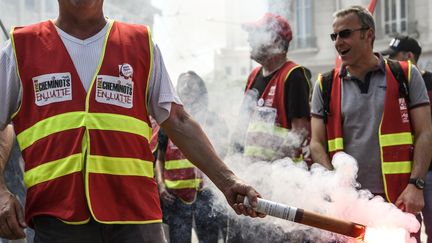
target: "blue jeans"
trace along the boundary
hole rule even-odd
[[[204,189],[200,191],[199,190],[196,201],[193,205],[195,223],[196,227],[196,232],[200,243],[217,243],[219,238],[219,231],[221,231],[223,239],[226,237],[227,217],[225,213],[213,206],[214,196],[212,191],[208,189]]]
[[[425,207],[423,208],[422,212],[425,228],[425,232],[427,236],[427,243],[432,243],[432,171],[429,171],[426,178],[426,184],[424,190]]]
[[[172,205],[166,205],[161,201],[162,208],[163,214],[163,222],[169,225],[169,237],[171,243],[190,243],[192,235],[193,210],[192,204],[187,204],[183,203],[180,199],[176,198],[176,199]]]
[[[227,220],[224,213],[218,211],[213,206],[214,195],[212,193],[209,189],[204,189],[198,192],[196,200],[193,204],[185,204],[180,199],[176,198],[175,202],[171,205],[166,205],[161,201],[162,206],[164,223],[169,224],[170,243],[190,243],[192,234],[192,225],[193,219],[195,220],[196,232],[200,243],[217,243],[218,241],[219,231],[221,231],[223,236],[226,234],[226,224]]]

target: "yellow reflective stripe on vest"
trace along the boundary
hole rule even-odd
[[[85,112],[70,112],[47,118],[38,122],[31,127],[23,131],[17,135],[17,139],[19,143],[21,150],[23,150],[27,148],[37,141],[52,134],[63,131],[77,128],[82,127],[84,123],[84,118]]]
[[[149,161],[142,160],[134,158],[110,157],[103,156],[89,155],[87,159],[87,171],[91,173],[108,174],[114,175],[135,176],[143,176],[153,178],[154,176],[153,166],[153,162]]]
[[[412,64],[411,60],[407,60],[408,64],[408,69],[407,67],[408,71],[408,76],[407,74],[408,78],[408,83],[411,79],[411,72]]]
[[[278,154],[276,151],[269,149],[261,147],[255,146],[246,146],[244,150],[244,154],[245,156],[261,158],[261,159],[265,159],[269,160],[270,159],[275,158],[279,155]]]
[[[61,220],[63,223],[71,225],[80,225],[88,223],[90,220],[90,218],[87,219],[82,221],[79,221],[73,222]]]
[[[147,123],[138,119],[131,117],[123,115],[119,115],[110,113],[88,113],[86,119],[86,125],[88,129],[108,130],[126,132],[143,136],[149,141],[151,136],[151,129]]]
[[[411,161],[401,161],[397,162],[390,162],[382,163],[382,170],[383,174],[395,174],[410,173],[412,168],[412,164]]]
[[[40,121],[31,127],[23,131],[19,134],[17,136],[21,150],[23,150],[27,148],[37,141],[52,134],[63,131],[77,128],[85,126],[89,129],[109,130],[126,132],[143,136],[149,141],[151,134],[151,129],[147,123],[132,117],[108,113],[97,113],[75,112],[70,112],[50,117],[41,121]]]
[[[164,167],[166,170],[181,169],[189,168],[193,168],[195,167],[191,162],[186,159],[182,159],[178,160],[173,160],[165,161],[165,163]]]
[[[200,185],[202,181],[202,179],[190,179],[186,180],[164,180],[166,187],[172,189],[182,189],[195,188],[199,188]]]
[[[317,79],[317,82],[320,87],[320,91],[322,92],[323,88],[322,84],[322,80],[323,76],[320,72]]]
[[[77,172],[82,171],[83,165],[82,154],[75,154],[65,158],[45,163],[29,170],[25,172],[24,177],[24,181],[27,188],[29,188],[38,184],[63,176]]]
[[[261,122],[251,122],[248,127],[247,132],[248,133],[258,132],[265,133],[270,135],[282,137],[286,137],[289,131],[290,130],[285,128],[276,126],[275,125]]]
[[[409,144],[413,144],[413,140],[412,135],[410,132],[406,132],[402,133],[396,133],[392,134],[380,135],[379,140],[380,144],[382,147],[389,146],[402,145]]]
[[[333,152],[339,150],[343,150],[343,138],[334,138],[336,139],[328,140],[328,148],[329,152]]]

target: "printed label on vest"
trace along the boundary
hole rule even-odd
[[[114,105],[126,108],[133,108],[133,81],[130,79],[126,79],[122,77],[118,77],[105,75],[98,75],[96,79],[97,83],[96,88],[96,101],[102,103]]]
[[[125,78],[126,79],[132,78],[133,74],[133,69],[131,65],[126,63],[126,64],[119,65],[119,76],[121,76]]]
[[[42,106],[57,102],[72,100],[72,87],[71,74],[67,72],[68,73],[55,73],[42,75],[32,78],[35,94],[35,105]]]
[[[401,117],[402,123],[408,123],[409,121],[409,117],[408,112],[407,105],[404,98],[399,98],[399,104]]]
[[[274,86],[271,86],[267,97],[264,103],[264,107],[265,106],[271,107],[273,104],[275,94],[276,86],[277,85],[272,85]]]

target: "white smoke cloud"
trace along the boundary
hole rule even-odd
[[[402,212],[379,197],[373,197],[369,191],[355,189],[358,185],[355,180],[358,170],[356,161],[348,155],[338,155],[333,162],[335,170],[329,171],[318,165],[313,165],[309,172],[305,163],[294,163],[289,159],[281,159],[272,163],[265,161],[252,162],[237,154],[227,156],[224,160],[235,173],[262,193],[263,198],[332,217],[366,225],[374,229],[369,236],[375,237],[375,241],[369,238],[370,242],[397,242],[393,239],[407,238],[408,233],[418,230],[419,224],[413,216]],[[225,80],[216,80],[212,83],[208,83],[210,100],[210,110],[217,112],[227,122],[230,130],[221,127],[206,125],[205,130],[209,135],[217,151],[227,150],[226,138],[237,138],[241,141],[245,138],[238,135],[238,130],[247,128],[248,123],[246,117],[250,117],[250,111],[239,108],[244,96],[243,92],[247,76],[245,74],[244,83],[239,85]],[[230,217],[244,220],[250,226],[249,231],[258,225],[264,224],[271,234],[295,238],[307,235],[312,242],[327,242],[342,237],[328,232],[268,216],[263,219],[253,219],[235,215],[232,209],[228,208],[225,199],[218,190],[214,190],[217,196],[216,209],[228,212]],[[184,56],[197,51],[200,44],[191,40],[203,39],[202,28],[198,32],[195,25],[188,24],[189,34],[199,34],[199,37],[187,35],[185,40],[175,42],[182,42],[182,49],[171,48],[170,44],[174,38],[164,38],[173,35],[174,31],[162,32],[160,28],[156,28],[155,38],[162,48],[167,62],[168,70],[178,69],[174,73],[192,69],[200,73],[209,68],[209,61],[193,56],[194,63],[185,62]],[[262,46],[268,43],[274,38],[270,32],[256,33],[250,41],[253,45]],[[180,51],[184,54],[174,60],[175,65],[169,62],[171,53],[178,55]],[[220,47],[213,41],[205,41],[205,48],[212,47]],[[256,239],[268,240],[268,235],[256,235]],[[207,26],[206,33],[216,33]],[[377,236],[374,232],[383,237],[380,241],[376,241]],[[224,19],[226,16],[216,16],[215,19]],[[219,143],[217,138],[222,138],[225,142]],[[253,107],[254,104],[244,104],[243,106]],[[288,136],[293,142],[297,139],[292,136]],[[164,27],[168,24],[164,22],[162,26],[156,27]],[[179,14],[183,13],[180,11],[172,11]],[[183,28],[176,28],[183,33]],[[224,22],[211,23],[219,25]],[[386,234],[386,232],[398,232],[391,234]],[[209,18],[201,18],[208,22]],[[276,7],[271,9],[286,9]],[[171,75],[174,80],[177,75]],[[284,16],[289,19],[293,16]],[[198,22],[195,17],[193,22]],[[188,18],[189,14],[182,18]],[[397,238],[389,238],[391,235]],[[205,56],[211,55],[207,52]]]
[[[417,232],[420,225],[413,215],[404,213],[391,204],[387,203],[380,197],[373,197],[368,190],[356,190],[360,186],[356,181],[358,166],[356,161],[350,156],[346,154],[339,154],[333,159],[334,171],[329,171],[316,163],[308,170],[305,162],[295,163],[287,158],[272,162],[264,161],[253,162],[239,154],[232,154],[224,159],[228,166],[242,179],[253,186],[262,194],[263,198],[327,216],[365,225],[371,229],[367,235],[367,242],[373,243],[378,242],[405,242],[410,232]],[[277,240],[282,238],[289,242],[295,242],[296,239],[306,237],[313,242],[327,242],[338,240],[347,241],[347,237],[269,216],[263,219],[254,219],[235,215],[232,209],[228,208],[225,199],[218,190],[214,190],[218,197],[215,210],[228,212],[231,219],[242,221],[234,224],[246,224],[247,229],[243,232],[258,232],[252,237],[263,242],[269,242],[269,236]],[[225,118],[228,122],[231,141],[243,141],[245,137],[244,132],[248,126],[249,118],[253,117],[253,108],[256,104],[256,95],[247,95],[245,100],[242,90],[245,86],[234,89],[228,86],[213,84],[209,86],[210,106],[215,107],[221,116]],[[228,132],[209,127],[205,130],[215,136],[227,137]],[[289,133],[286,140],[294,144],[301,143],[299,136]],[[213,145],[217,148],[227,146],[216,143],[212,138]],[[267,228],[267,233],[255,229],[262,227]],[[281,145],[274,143],[274,148]],[[215,96],[220,98],[214,100]]]
[[[382,197],[373,197],[369,191],[356,189],[357,184],[355,180],[358,169],[357,164],[354,158],[344,153],[337,153],[332,162],[336,170],[330,171],[315,163],[309,171],[305,163],[294,163],[288,158],[278,160],[272,163],[264,161],[252,162],[237,154],[226,158],[225,162],[239,176],[252,185],[261,193],[263,198],[334,218],[366,225],[370,230],[367,235],[368,243],[381,242],[405,242],[408,232],[417,232],[420,226],[414,215],[402,212],[392,204],[384,202]],[[237,216],[229,209],[231,218],[241,218],[242,222],[253,228],[258,224],[263,224],[271,232],[276,229],[286,235],[294,234],[303,235],[307,233],[309,238],[314,242],[328,242],[339,238],[346,241],[345,237],[269,216],[263,219],[253,219],[242,216]],[[225,199],[221,196],[218,202],[219,206],[226,205]],[[256,235],[257,240],[264,235]]]

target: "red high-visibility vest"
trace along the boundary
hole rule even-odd
[[[201,189],[203,185],[203,176],[201,171],[197,168],[189,161],[185,157],[177,146],[168,138],[167,150],[166,148],[163,176],[164,176],[164,182],[169,191],[177,196],[181,200],[186,204],[190,204],[194,202],[196,198],[197,191]]]
[[[149,29],[144,26],[132,25],[110,21],[103,48],[100,62],[93,79],[90,89],[86,92],[69,55],[51,20],[37,24],[14,29],[12,39],[17,61],[18,71],[22,84],[23,92],[21,105],[18,112],[12,118],[25,163],[25,182],[28,189],[26,205],[26,220],[29,224],[34,216],[45,215],[56,217],[68,223],[77,224],[85,223],[92,217],[97,221],[105,223],[135,223],[139,224],[161,222],[161,212],[158,193],[153,171],[153,158],[149,146],[151,128],[146,105],[149,79],[152,62],[152,46]]]
[[[285,83],[292,71],[301,66],[291,61],[287,61],[273,76],[267,85],[258,101],[258,106],[270,108],[276,110],[275,119],[275,124],[269,124],[264,122],[253,120],[249,123],[246,140],[244,154],[247,156],[265,160],[272,160],[276,158],[282,158],[288,155],[286,154],[281,154],[277,151],[275,151],[275,144],[282,144],[291,127],[291,123],[287,118],[285,103]],[[251,89],[254,81],[261,68],[262,67],[258,67],[253,70],[248,79],[246,92]],[[297,160],[301,160],[301,148],[296,153],[293,159]]]
[[[399,84],[386,62],[386,94],[384,104],[384,109],[380,126],[378,133],[381,156],[381,163],[385,193],[388,201],[395,202],[408,183],[411,172],[413,156],[413,141],[409,117],[409,113],[405,98],[400,97]],[[328,151],[331,158],[337,151],[343,151],[344,146],[343,139],[343,135],[341,109],[342,85],[338,70],[335,70],[332,84],[330,104],[330,114],[328,114],[328,121],[326,125],[328,145]],[[410,80],[410,74],[411,64],[407,62],[400,62],[401,65],[408,80]],[[321,85],[322,76],[318,80]]]

